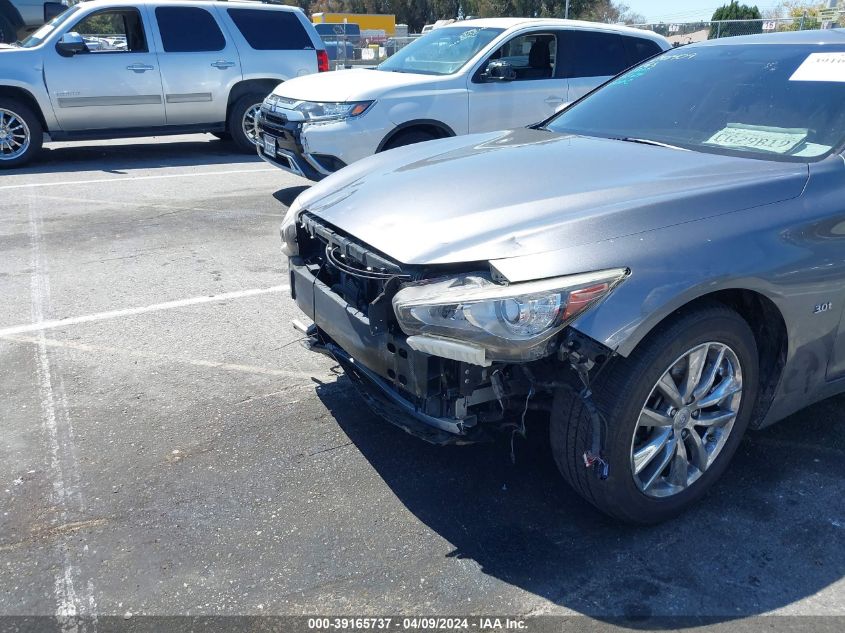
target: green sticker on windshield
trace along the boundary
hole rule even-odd
[[[727,148],[756,150],[780,154],[787,154],[806,141],[808,134],[808,129],[759,126],[734,123],[729,123],[727,127],[713,135],[704,143]]]
[[[627,85],[639,78],[645,75],[658,66],[659,63],[669,62],[679,60],[688,60],[696,57],[698,53],[692,52],[682,53],[674,52],[664,54],[651,60],[642,63],[613,81],[611,85],[617,86],[622,85]]]

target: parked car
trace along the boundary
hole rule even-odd
[[[845,31],[835,29],[720,39],[668,52],[627,72],[537,127],[438,140],[361,160],[304,192],[291,206],[281,226],[294,299],[315,324],[307,328],[311,347],[337,359],[378,414],[411,432],[440,443],[479,441],[499,429],[524,431],[524,412],[535,407],[550,411],[550,445],[563,476],[590,503],[618,519],[646,524],[667,519],[693,504],[723,474],[747,429],[767,426],[820,399],[845,391],[845,108]]]
[[[218,2],[205,0],[136,2],[129,0],[95,0],[75,5],[25,39],[19,46],[0,49],[0,114],[5,135],[0,142],[0,167],[22,166],[40,152],[44,132],[53,140],[76,140],[200,132],[229,136],[244,151],[254,151],[255,121],[261,102],[279,82],[328,68],[328,60],[317,33],[298,8],[247,2]]]
[[[668,41],[655,33],[618,26],[551,19],[502,18],[466,21],[439,28],[409,44],[376,68],[344,70],[325,77],[302,77],[280,86],[263,103],[259,125],[262,141],[258,152],[267,162],[316,181],[355,161],[384,150],[436,138],[529,125],[545,118],[626,68],[671,47]]]
[[[352,61],[355,57],[355,48],[361,41],[361,31],[358,24],[344,23],[318,23],[314,25],[323,42],[329,61]]]
[[[322,39],[335,42],[341,39],[349,42],[354,45],[359,44],[361,39],[361,31],[360,26],[356,23],[318,23],[314,25],[315,29]]]
[[[0,43],[12,43],[19,39],[23,39],[42,25],[57,16],[67,8],[68,4],[67,0],[53,2],[42,0],[1,0],[0,5]]]

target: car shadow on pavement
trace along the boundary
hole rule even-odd
[[[122,170],[164,167],[185,167],[224,164],[261,162],[257,154],[247,154],[239,152],[232,143],[215,139],[208,136],[196,136],[194,140],[175,140],[159,139],[155,142],[143,142],[136,139],[121,139],[104,144],[100,142],[65,144],[46,144],[43,153],[32,164],[8,173],[17,175],[59,173],[69,173],[81,171],[102,171],[119,174]]]
[[[309,185],[302,185],[304,186],[287,187],[273,193],[274,198],[285,206],[289,208],[290,206],[299,195],[311,187]]]
[[[845,475],[845,426],[840,419],[845,397],[825,401],[769,429],[748,434],[723,480],[693,510],[666,524],[645,528],[622,525],[604,517],[567,487],[558,474],[547,443],[548,424],[534,419],[526,440],[516,439],[516,464],[511,463],[509,437],[488,445],[437,448],[410,436],[369,413],[365,405],[349,407],[349,380],[343,379],[317,388],[318,395],[347,435],[402,502],[418,519],[455,546],[450,556],[473,559],[489,575],[579,613],[603,619],[623,618],[628,625],[656,628],[691,626],[702,616],[721,621],[764,613],[814,595],[845,576],[845,512],[840,485]]]

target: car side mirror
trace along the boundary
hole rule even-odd
[[[87,52],[88,49],[82,36],[75,32],[69,32],[64,34],[56,45],[56,49],[59,54],[65,57],[71,57],[77,54]]]
[[[69,7],[67,5],[60,2],[44,2],[43,9],[44,21],[48,22],[62,13]]]
[[[510,62],[503,60],[491,60],[488,64],[486,69],[481,77],[486,82],[509,82],[516,79],[516,72]]]

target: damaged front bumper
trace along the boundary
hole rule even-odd
[[[489,430],[501,425],[506,418],[505,412],[515,397],[523,404],[530,385],[523,375],[507,366],[484,367],[430,355],[410,348],[403,334],[392,333],[389,328],[373,328],[367,316],[350,305],[316,276],[317,272],[302,259],[295,257],[289,261],[292,295],[298,306],[315,324],[309,331],[307,346],[315,351],[327,354],[337,361],[375,412],[388,421],[412,434],[435,444],[456,444],[481,442],[492,438]]]

